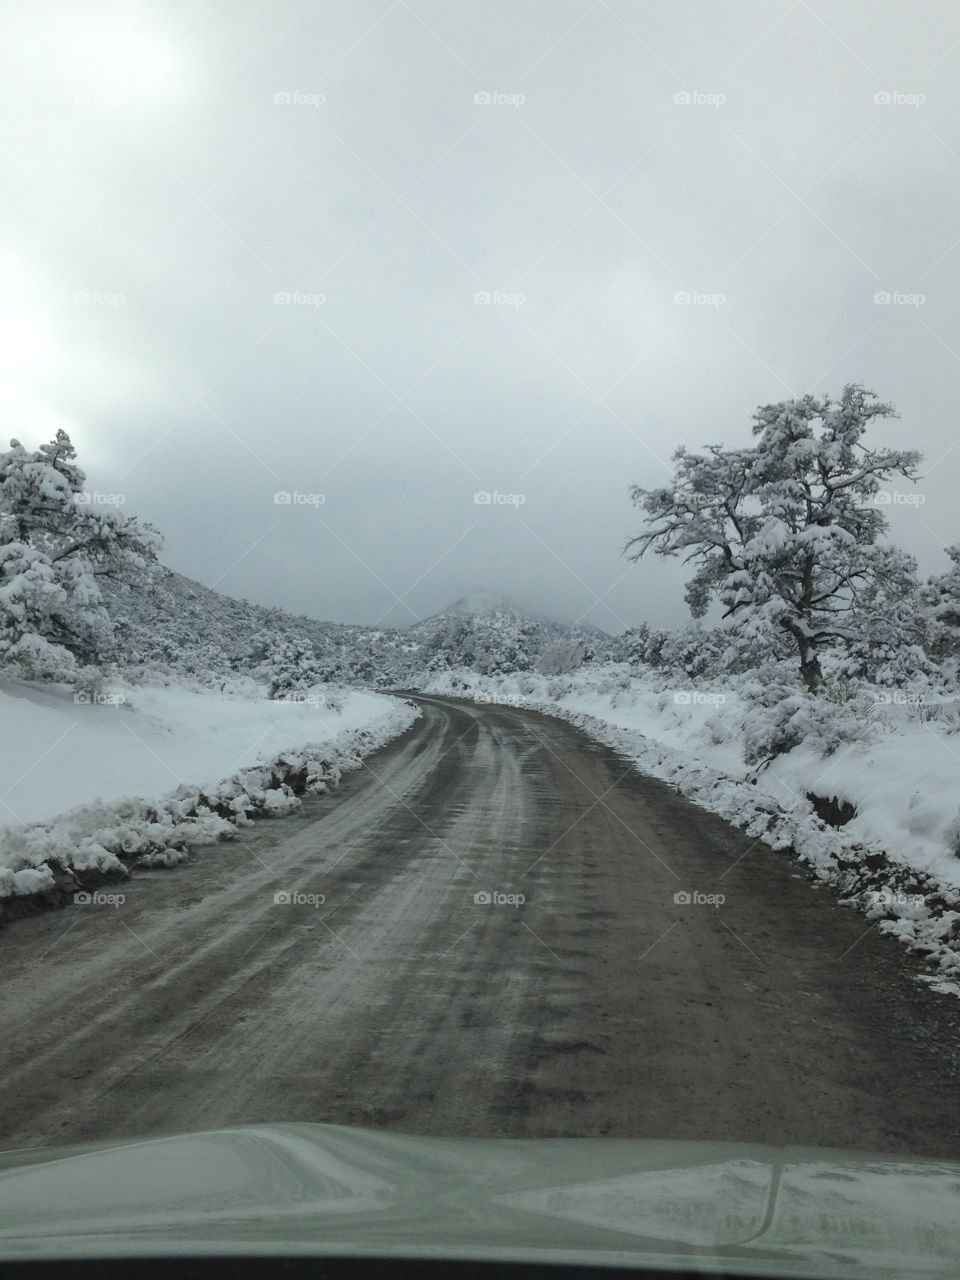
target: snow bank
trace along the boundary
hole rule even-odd
[[[51,902],[106,878],[126,875],[131,862],[168,864],[185,859],[188,848],[230,836],[256,815],[280,816],[298,807],[300,794],[322,792],[338,782],[343,771],[359,767],[363,757],[409,727],[420,713],[414,706],[390,697],[351,690],[315,689],[298,702],[281,703],[265,699],[248,681],[224,686],[220,692],[180,684],[140,687],[116,683],[93,702],[76,701],[72,691],[63,687],[6,682],[0,684],[0,807],[13,821],[0,829],[0,918],[11,900],[46,894]]]
[[[834,886],[845,904],[860,908],[884,930],[932,958],[945,979],[960,979],[960,742],[955,704],[944,699],[937,718],[921,716],[919,707],[893,703],[889,691],[879,690],[862,739],[828,753],[812,739],[777,757],[768,768],[754,769],[745,761],[746,677],[733,677],[719,685],[691,681],[683,689],[659,675],[633,675],[627,667],[611,665],[556,678],[529,673],[487,678],[462,668],[425,677],[423,691],[512,703],[564,718],[633,761],[640,770],[674,784],[682,794],[772,847],[797,855],[815,877]],[[840,827],[820,818],[809,796],[856,810]]]

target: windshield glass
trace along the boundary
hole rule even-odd
[[[951,1257],[960,1128],[960,534],[956,504],[960,437],[949,402],[958,376],[959,12],[952,4],[575,1],[285,0],[276,4],[41,0],[5,6],[0,91],[6,119],[0,307],[0,1155],[18,1190],[0,1231],[69,1236],[71,1221],[132,1223],[166,1138],[171,1218],[218,1198],[216,1171],[253,1167],[261,1205],[295,1195],[284,1151],[365,1215],[421,1174],[424,1230],[477,1242],[430,1205],[462,1176],[511,1198],[510,1220],[569,1246],[613,1234],[704,1250],[764,1237],[804,1259],[869,1238],[871,1263]],[[54,1184],[52,1153],[95,1149],[89,1173]],[[361,1133],[334,1161],[330,1132],[289,1129],[328,1124]],[[543,1142],[499,1162],[482,1140]]]

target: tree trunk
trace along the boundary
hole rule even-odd
[[[800,672],[803,680],[809,692],[815,693],[822,682],[822,672],[816,649],[808,643],[800,642]]]
[[[795,640],[799,657],[799,667],[801,676],[808,691],[814,694],[822,682],[822,672],[816,645],[810,639],[806,630],[786,619],[781,619],[780,624]]]

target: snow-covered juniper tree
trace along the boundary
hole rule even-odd
[[[646,623],[641,623],[636,626],[626,630],[616,638],[613,654],[613,660],[639,667],[645,661],[645,653],[650,637],[650,626]]]
[[[844,676],[886,686],[900,687],[935,675],[936,668],[928,655],[932,630],[923,605],[923,591],[918,577],[915,558],[897,548],[885,546],[890,562],[860,594],[850,619],[855,635],[845,643],[837,665]]]
[[[294,633],[283,636],[273,646],[258,670],[269,681],[269,698],[276,700],[294,700],[322,681],[322,677],[315,646],[306,636]]]
[[[874,419],[896,416],[894,409],[858,384],[844,387],[839,399],[809,396],[760,407],[752,420],[755,445],[731,449],[715,445],[696,455],[681,447],[675,454],[676,471],[671,485],[649,490],[634,485],[630,496],[645,512],[646,530],[628,542],[625,553],[635,561],[651,550],[662,557],[679,555],[697,566],[685,594],[693,616],[702,618],[714,596],[720,601],[735,643],[750,643],[780,633],[791,637],[804,683],[812,692],[821,682],[820,652],[828,645],[855,639],[854,615],[863,592],[893,574],[909,575],[908,561],[877,542],[887,525],[874,496],[893,474],[916,480],[919,452],[868,447],[863,438]]]
[[[142,574],[156,559],[161,537],[151,526],[120,514],[114,506],[101,507],[84,500],[85,475],[76,463],[76,453],[66,432],[59,430],[54,441],[30,452],[14,439],[8,452],[0,452],[0,661],[14,662],[31,675],[69,677],[76,672],[77,663],[96,664],[110,648],[112,627],[97,581],[105,577],[126,582]]]
[[[922,592],[929,626],[932,650],[937,658],[956,663],[960,658],[960,545],[946,548],[946,552],[951,562],[950,568],[942,574],[931,577]]]

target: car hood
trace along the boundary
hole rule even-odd
[[[32,1149],[0,1154],[0,1259],[223,1254],[401,1256],[672,1266],[786,1276],[956,1275],[960,1270],[960,1164],[761,1145],[618,1139],[446,1139],[309,1123],[233,1128],[56,1150]]]

